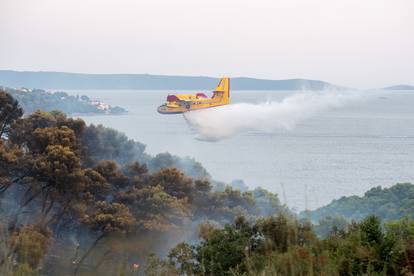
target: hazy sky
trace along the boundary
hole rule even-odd
[[[102,73],[142,73],[179,75],[242,76],[277,79],[294,78],[320,79],[338,84],[362,88],[378,87],[401,83],[414,84],[414,0],[227,0],[16,0],[0,0],[0,69]]]

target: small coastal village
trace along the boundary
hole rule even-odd
[[[34,111],[38,109],[41,109],[49,111],[56,109],[58,109],[72,115],[79,114],[88,114],[92,115],[97,114],[124,114],[128,112],[124,109],[116,106],[112,106],[95,98],[90,98],[84,95],[70,95],[66,92],[40,89],[32,89],[24,87],[18,88],[4,87],[0,85],[0,89],[6,91],[15,97],[24,106],[25,110]]]

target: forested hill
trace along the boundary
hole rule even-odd
[[[39,89],[30,89],[24,88],[20,89],[16,89],[0,86],[0,89],[5,91],[18,101],[26,114],[30,114],[40,109],[46,111],[60,110],[70,115],[79,114],[109,114],[114,115],[127,113],[127,110],[117,106],[112,106],[97,99],[92,99],[84,95],[80,96],[74,96],[64,92],[52,92]]]
[[[414,218],[414,184],[404,183],[402,184],[397,184],[389,188],[374,187],[367,191],[362,197],[356,196],[343,197],[333,201],[329,204],[316,210],[309,212],[308,214],[313,221],[318,221],[327,217],[336,217],[340,216],[349,220],[353,219],[360,220],[369,215],[375,215],[384,220],[392,220],[399,219],[403,217],[407,217]],[[305,212],[300,215],[305,216]]]
[[[19,87],[54,89],[146,89],[150,90],[161,89],[186,89],[190,90],[203,89],[213,89],[220,79],[216,78],[199,76],[172,76],[141,74],[84,74],[74,73],[52,72],[17,71],[5,70],[0,70],[0,85],[21,88]],[[306,89],[310,90],[333,89],[342,88],[326,82],[315,80],[299,79],[277,80],[270,80],[240,77],[238,78],[232,78],[231,88],[235,90],[297,90]]]

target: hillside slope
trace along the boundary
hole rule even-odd
[[[414,86],[408,85],[394,85],[396,86],[392,86],[383,88],[383,89],[388,90],[414,90]]]
[[[340,216],[350,220],[352,219],[359,220],[370,215],[375,215],[384,220],[392,220],[399,219],[405,216],[412,218],[414,218],[414,185],[407,183],[400,183],[388,188],[374,187],[367,191],[362,197],[356,196],[343,197],[333,201],[329,204],[308,213],[310,217],[313,221],[318,221],[327,217],[335,217]],[[307,216],[306,212],[302,212],[301,216],[305,217]]]
[[[150,90],[161,89],[186,89],[190,90],[197,89],[213,89],[220,79],[216,78],[199,76],[171,76],[140,74],[88,74],[53,72],[41,72],[0,70],[0,85],[19,88],[19,87],[53,89],[146,89]],[[310,90],[333,89],[337,89],[341,87],[322,81],[316,80],[296,79],[282,80],[268,80],[242,77],[244,78],[232,78],[231,87],[235,90],[297,90],[306,89]]]

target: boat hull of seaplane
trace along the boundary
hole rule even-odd
[[[162,114],[171,114],[171,115],[175,114],[179,114],[191,111],[209,108],[222,106],[227,104],[211,104],[200,106],[191,106],[187,108],[184,104],[184,106],[174,107],[169,107],[165,104],[158,107],[157,111]]]
[[[163,105],[158,107],[157,111],[162,114],[172,114],[170,115],[185,113],[183,112],[191,111],[186,109],[179,107],[181,108],[174,108],[168,107],[165,105]]]
[[[213,92],[212,98],[208,98],[205,94],[201,93],[191,94],[182,94],[168,95],[166,103],[158,107],[157,111],[162,114],[179,114],[191,111],[209,108],[216,107],[229,104],[230,100],[229,78],[222,78],[219,84]]]

